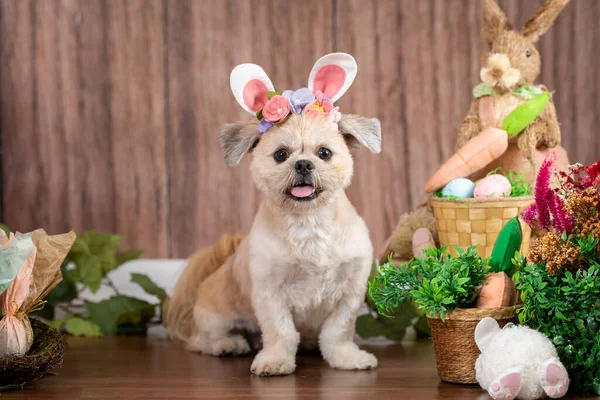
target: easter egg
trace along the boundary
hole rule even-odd
[[[442,190],[442,196],[447,197],[469,198],[473,197],[473,193],[475,188],[474,182],[468,179],[464,178],[459,178],[453,180],[446,185]]]
[[[499,198],[506,197],[510,196],[512,190],[510,182],[505,176],[497,174],[492,174],[480,180],[476,185],[474,191],[474,198]]]

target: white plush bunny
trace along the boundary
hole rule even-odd
[[[533,400],[545,397],[558,398],[564,396],[568,390],[569,380],[567,372],[558,358],[555,347],[545,335],[528,327],[508,324],[502,330],[495,319],[488,317],[480,321],[475,330],[475,340],[481,352],[476,362],[476,377],[479,384],[494,399],[510,400],[515,399]]]

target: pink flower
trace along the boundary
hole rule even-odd
[[[330,99],[324,96],[324,95],[321,91],[317,91],[313,94],[315,94],[316,102],[321,108],[321,113],[327,114],[334,108],[333,104]]]
[[[305,113],[311,116],[327,115],[329,120],[331,121],[331,113],[334,109],[339,115],[338,108],[334,106],[330,99],[324,96],[322,92],[316,91],[314,94],[316,100],[312,103],[307,105],[304,110]],[[334,123],[338,123],[335,120]],[[336,118],[335,116],[332,118]]]
[[[290,111],[290,104],[288,99],[280,95],[275,95],[268,101],[262,110],[263,117],[266,121],[275,123],[283,120],[289,115]]]
[[[321,115],[321,111],[319,106],[315,101],[315,103],[307,105],[304,110],[304,114],[305,113],[310,116],[315,117]]]
[[[322,103],[324,98],[327,99],[321,91],[318,91],[314,92],[314,93],[316,100],[316,102],[320,104]]]

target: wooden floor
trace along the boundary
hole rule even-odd
[[[441,383],[436,375],[433,352],[429,340],[413,344],[382,347],[362,346],[377,354],[380,365],[378,369],[371,371],[339,371],[330,369],[317,355],[299,355],[297,372],[292,376],[264,378],[251,376],[249,369],[253,357],[233,358],[216,358],[190,353],[177,344],[160,339],[139,337],[108,337],[96,339],[72,338],[63,367],[56,371],[58,375],[45,377],[19,391],[0,394],[0,399],[54,399],[67,400],[82,399],[105,400],[138,399],[353,399],[361,400],[382,399],[489,399],[482,390],[475,386],[466,386]]]

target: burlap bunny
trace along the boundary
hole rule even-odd
[[[514,30],[495,0],[483,0],[483,15],[482,19],[483,35],[487,50],[482,57],[481,82],[473,91],[473,98],[469,112],[460,126],[456,142],[457,149],[479,134],[487,127],[501,127],[503,120],[518,106],[547,90],[543,85],[532,85],[540,73],[541,57],[534,44],[550,27],[569,0],[547,0],[525,25],[521,31]],[[534,181],[537,171],[547,154],[552,151],[557,154],[557,169],[566,168],[569,164],[566,152],[560,145],[561,135],[554,105],[550,100],[539,115],[519,134],[511,139],[507,151],[482,169],[469,176],[473,180],[483,178],[488,172],[500,167],[505,171],[517,171],[524,175],[530,182]],[[391,252],[396,260],[407,260],[413,257],[413,246],[422,247],[437,239],[435,220],[426,203],[416,210],[401,217],[397,227],[386,243],[380,261],[386,261]],[[413,236],[417,228],[428,228],[432,235],[423,234]]]
[[[569,0],[549,0],[531,17],[520,31],[514,30],[495,0],[484,0],[482,25],[487,51],[483,54],[480,75],[482,82],[473,91],[473,98],[469,112],[460,127],[456,143],[457,149],[489,126],[500,127],[504,119],[517,107],[541,92],[547,91],[546,86],[533,84],[540,74],[541,58],[535,44],[538,40],[550,27]],[[512,139],[509,148],[505,153],[486,168],[471,176],[476,180],[497,167],[502,167],[505,171],[514,170],[520,172],[533,181],[537,169],[549,151],[555,151],[559,160],[558,167],[565,167],[569,164],[565,150],[560,146],[561,134],[554,105],[551,100],[538,117],[521,133]]]

